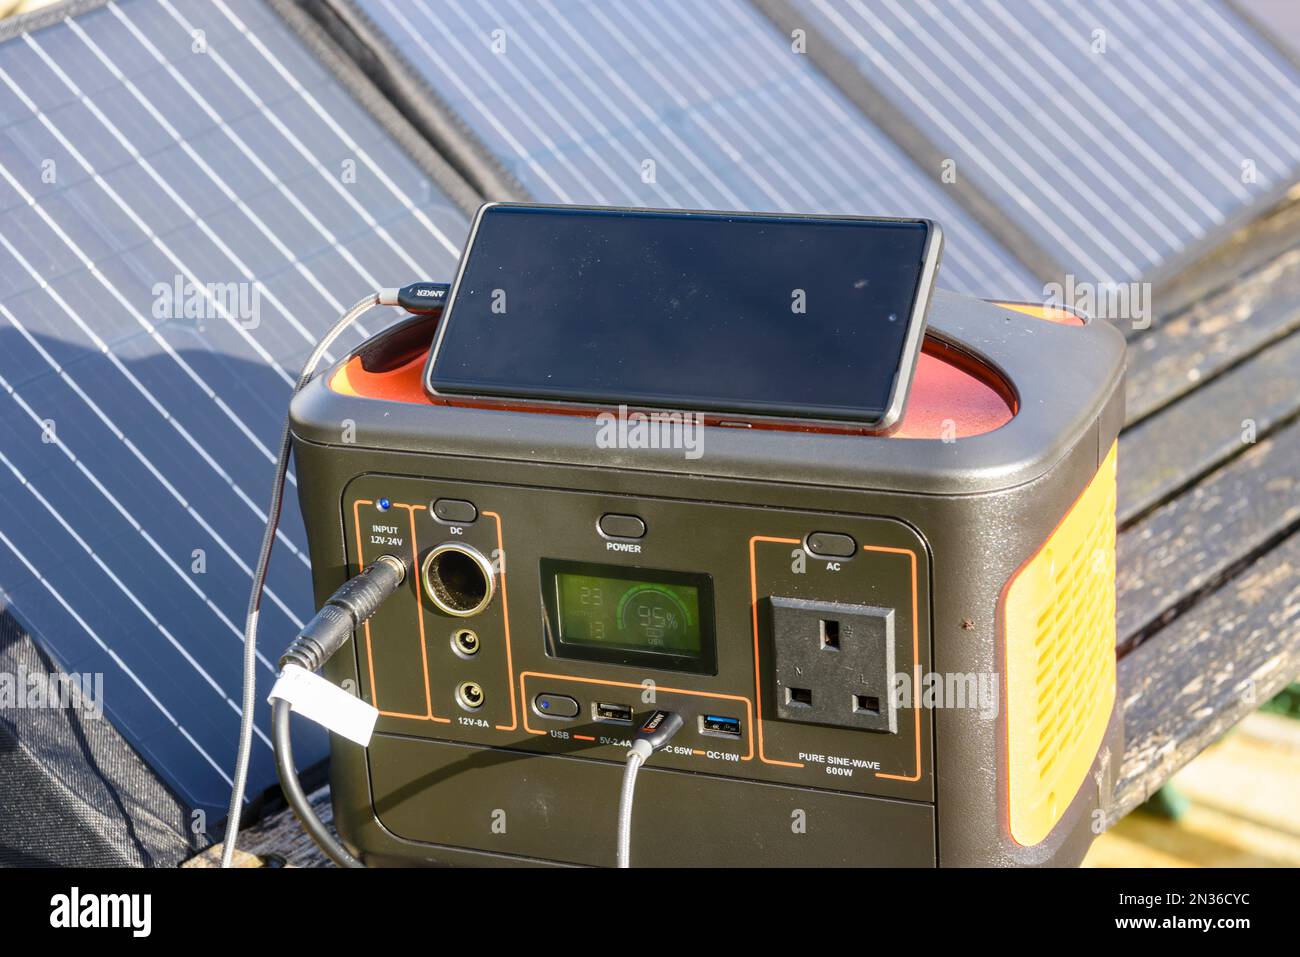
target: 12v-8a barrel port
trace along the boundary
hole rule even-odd
[[[453,633],[451,637],[452,648],[459,657],[469,658],[477,654],[481,647],[481,640],[476,632],[468,628],[458,628]]]
[[[424,590],[431,602],[445,613],[459,617],[471,617],[483,611],[491,603],[495,588],[495,573],[489,560],[473,547],[459,543],[449,542],[432,548],[422,562],[421,571]]]

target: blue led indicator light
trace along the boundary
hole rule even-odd
[[[387,511],[391,506],[391,501],[387,498],[381,498],[377,501],[376,506],[379,511]]]

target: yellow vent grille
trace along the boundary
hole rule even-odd
[[[1036,555],[1013,576],[1004,598],[1010,827],[1013,838],[1023,846],[1035,845],[1047,836],[1083,783],[1103,738],[1115,700],[1115,553],[1116,449],[1113,445],[1098,473]]]

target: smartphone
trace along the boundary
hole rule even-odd
[[[488,203],[477,212],[426,367],[425,388],[434,397],[469,396],[481,401],[532,399],[554,403],[672,410],[767,420],[795,419],[885,432],[900,420],[922,340],[929,301],[942,250],[942,229],[929,220]]]

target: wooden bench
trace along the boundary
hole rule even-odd
[[[1120,439],[1118,593],[1119,706],[1123,708],[1126,745],[1107,819],[1111,824],[1150,797],[1169,777],[1300,673],[1300,198],[1294,194],[1267,217],[1222,245],[1157,301],[1181,303],[1146,330],[1130,330],[1126,428]],[[241,835],[241,862],[320,866],[327,864],[287,810],[266,818]],[[320,814],[329,818],[328,793],[322,789],[312,798]],[[191,863],[210,866],[220,851],[211,848]]]

